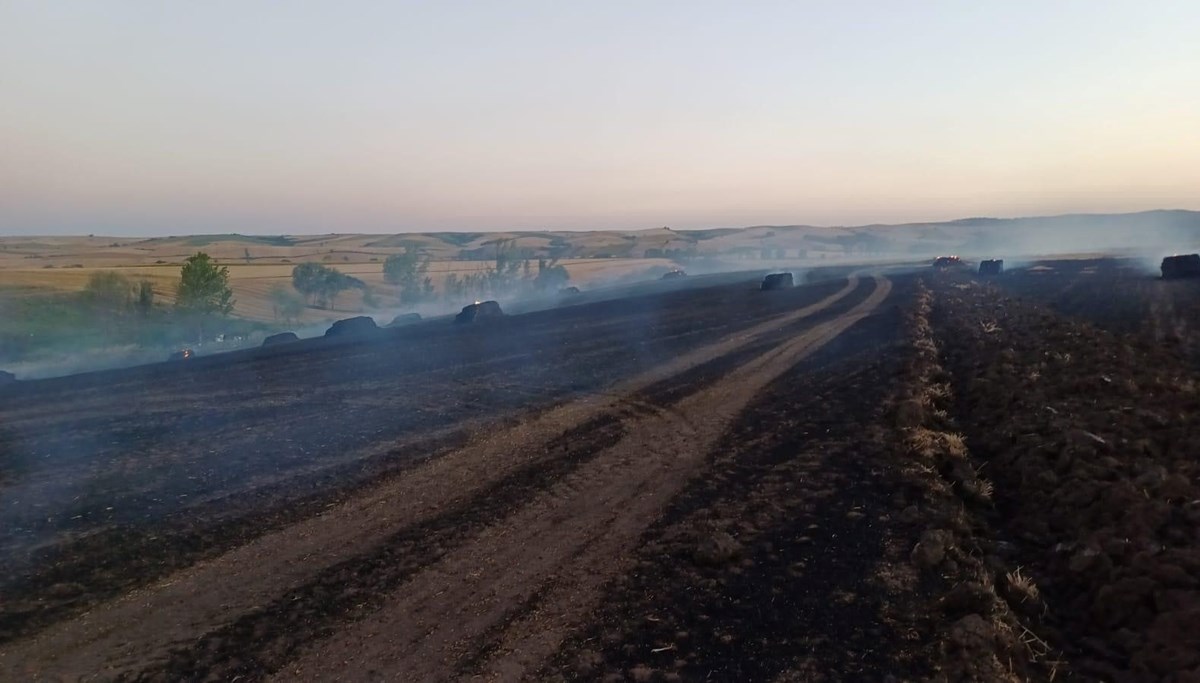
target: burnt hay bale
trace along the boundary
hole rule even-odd
[[[413,324],[420,322],[422,319],[421,315],[417,313],[405,313],[395,316],[393,319],[386,327],[390,328]]]
[[[1194,254],[1177,255],[1165,257],[1161,263],[1162,279],[1188,278],[1193,277],[1200,277],[1200,254]]]
[[[455,318],[455,323],[467,323],[484,321],[501,318],[505,315],[496,301],[484,301],[464,306],[461,312]]]
[[[957,256],[952,255],[950,256],[942,256],[935,258],[932,264],[933,268],[941,270],[957,268],[963,265],[962,260]]]
[[[979,265],[978,272],[981,275],[1001,275],[1004,271],[1004,262],[1000,259],[991,259],[981,261]]]
[[[760,289],[764,291],[790,288],[794,287],[794,279],[792,273],[788,272],[784,273],[772,273],[765,276],[761,284]]]
[[[360,337],[373,335],[379,331],[379,329],[374,319],[368,316],[359,316],[337,321],[326,331],[324,337]]]
[[[294,342],[299,340],[298,336],[293,332],[288,331],[268,336],[263,341],[262,346],[265,347]]]

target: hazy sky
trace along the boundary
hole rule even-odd
[[[751,2],[487,1],[474,2],[161,2],[0,0],[0,233],[169,234],[230,231],[268,233],[439,230],[707,227],[758,224],[836,224],[1200,206],[1200,1],[1090,0]]]

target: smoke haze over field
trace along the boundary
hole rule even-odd
[[[1134,214],[1106,215],[1073,215],[1005,220],[980,218],[917,227],[899,226],[889,229],[902,231],[915,230],[919,239],[943,239],[950,244],[959,243],[962,251],[977,254],[983,258],[992,253],[998,257],[1024,255],[1030,256],[1098,252],[1127,251],[1168,254],[1200,248],[1200,213],[1187,211],[1151,211]]]
[[[63,0],[0,5],[0,86],[5,104],[0,136],[0,234],[126,234],[384,232],[440,230],[704,228],[722,225],[811,223],[833,225],[1074,212],[1111,212],[1197,206],[1200,183],[1200,4],[1185,1],[1011,2],[937,3],[883,0],[824,3],[470,3],[368,3],[353,10],[323,4],[95,2]]]

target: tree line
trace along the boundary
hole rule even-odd
[[[461,275],[452,272],[443,279],[441,299],[454,302],[491,297],[526,294],[560,289],[570,281],[569,272],[554,259],[538,259],[535,263],[527,258],[520,258],[510,239],[495,242],[494,260],[485,270]],[[360,291],[365,307],[374,308],[379,304],[369,286],[362,280],[320,263],[306,262],[295,266],[292,271],[291,289],[279,284],[271,290],[270,296],[275,318],[290,322],[298,319],[306,307],[311,306],[321,309],[333,308],[339,296],[350,289]],[[387,257],[382,265],[383,281],[397,289],[397,304],[409,307],[436,300],[438,296],[433,279],[428,273],[432,259],[414,246],[406,246],[401,252]]]
[[[185,260],[180,273],[180,280],[176,285],[174,308],[177,312],[187,315],[225,315],[231,312],[235,303],[232,290],[228,283],[228,268],[218,265],[206,254],[201,252]],[[155,297],[153,281],[147,280],[134,281],[118,271],[99,271],[90,275],[81,296],[95,311],[118,315],[131,313],[147,317],[155,311]]]
[[[91,272],[81,292],[28,299],[0,314],[7,324],[0,325],[0,340],[12,356],[24,356],[54,347],[79,348],[104,344],[174,344],[204,338],[205,328],[220,323],[223,332],[230,332],[229,322],[217,322],[232,311],[235,304],[229,282],[229,271],[202,252],[185,259],[173,286],[174,302],[169,305],[160,303],[158,296],[163,287],[162,281],[128,276],[120,271],[110,270]],[[240,330],[253,327],[253,323],[241,321],[233,325]]]
[[[568,271],[554,259],[530,260],[517,251],[512,240],[496,240],[492,264],[482,270],[465,274],[449,273],[442,281],[441,299],[452,302],[554,291],[566,286],[570,279]],[[379,303],[371,289],[363,280],[321,263],[307,262],[294,266],[290,286],[276,285],[269,294],[275,318],[289,323],[299,320],[305,308],[333,309],[340,295],[351,290],[360,292],[365,307],[378,308]],[[230,315],[236,303],[229,282],[229,270],[202,251],[184,260],[175,289],[174,313],[194,324],[202,338],[205,323],[215,317]],[[133,281],[117,271],[100,271],[91,275],[84,289],[83,298],[95,311],[108,313],[114,319],[126,314],[149,316],[156,310],[154,286],[150,280]],[[410,244],[399,253],[388,256],[382,265],[383,281],[397,289],[397,303],[402,306],[415,306],[438,298],[433,279],[428,273],[432,258]]]

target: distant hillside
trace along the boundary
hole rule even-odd
[[[1084,214],[1006,219],[975,217],[943,222],[827,227],[795,225],[689,230],[675,230],[665,227],[628,231],[594,231],[430,232],[426,233],[263,236],[231,234],[195,235],[142,239],[103,237],[0,237],[0,266],[15,266],[17,258],[35,259],[49,267],[66,267],[85,257],[91,266],[111,263],[151,265],[174,264],[201,248],[223,262],[254,264],[285,264],[311,260],[338,263],[376,262],[410,247],[438,261],[463,260],[492,261],[500,250],[519,258],[574,259],[625,258],[817,259],[860,256],[915,257],[947,252],[978,256],[1071,253],[1126,249],[1170,252],[1200,249],[1200,211],[1161,210],[1124,214]]]

